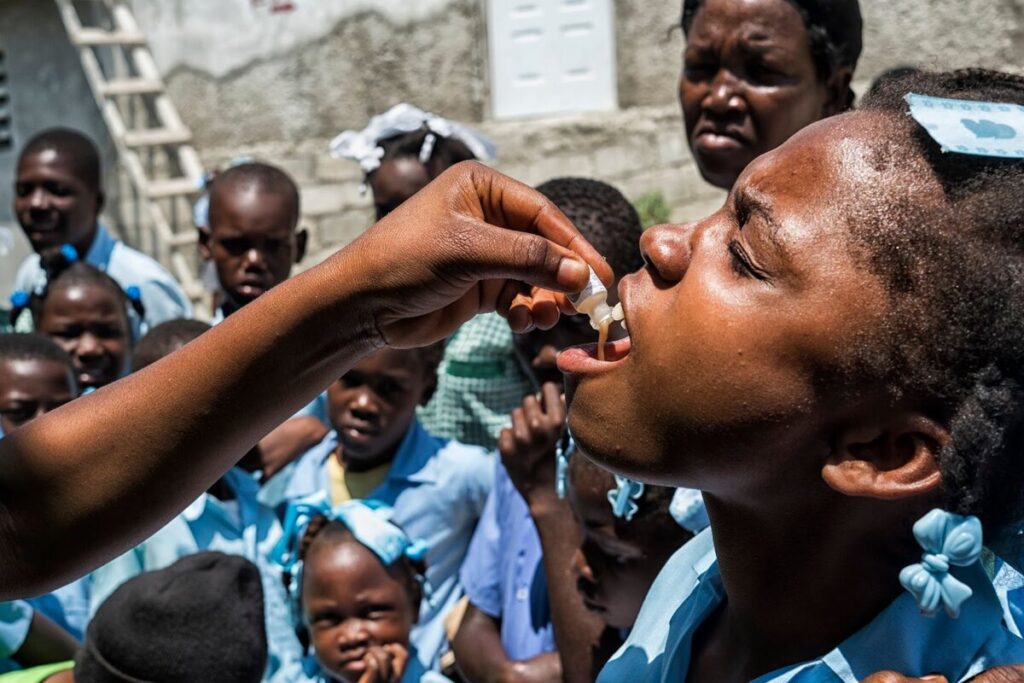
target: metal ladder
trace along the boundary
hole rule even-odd
[[[209,316],[207,297],[197,276],[196,251],[196,232],[191,219],[191,201],[197,195],[204,168],[192,143],[192,135],[168,95],[144,34],[140,29],[131,9],[124,0],[55,0],[71,43],[77,48],[84,71],[115,147],[121,164],[120,231],[128,240],[160,261],[173,273],[197,307],[197,316]]]

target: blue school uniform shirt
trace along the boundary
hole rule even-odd
[[[1010,633],[1003,624],[1003,608],[983,568],[978,564],[951,570],[954,575],[973,589],[973,596],[963,605],[959,619],[950,619],[943,613],[931,618],[922,615],[912,595],[904,592],[868,624],[821,658],[786,667],[756,678],[754,683],[803,683],[832,682],[855,683],[878,671],[891,670],[914,677],[940,671],[951,681],[963,681],[990,667],[1024,662],[1024,641]],[[709,528],[678,550],[660,573],[646,599],[629,638],[601,672],[597,683],[630,682],[673,682],[686,680],[690,663],[692,637],[703,621],[726,599]]]
[[[426,557],[427,575],[433,595],[422,603],[419,623],[414,627],[411,639],[427,669],[436,669],[447,640],[443,620],[463,595],[459,571],[473,532],[492,486],[494,469],[492,457],[484,449],[433,436],[414,420],[399,447],[385,480],[367,496],[393,507],[393,518],[411,538],[425,541],[429,549]],[[324,491],[330,492],[327,462],[338,446],[338,434],[333,430],[323,440],[269,481],[261,493],[261,499],[280,511],[287,501]]]
[[[141,322],[133,320],[137,339],[150,328],[164,321],[192,316],[191,304],[178,282],[154,259],[128,246],[113,236],[101,222],[97,227],[96,235],[83,260],[106,273],[124,289],[134,285],[139,287],[145,310],[145,317]],[[46,278],[37,254],[32,254],[21,264],[16,279],[16,288],[25,291],[34,291],[45,285]]]
[[[308,655],[300,662],[291,663],[286,669],[280,670],[269,683],[332,683],[335,679],[331,678],[322,671],[314,655]],[[410,655],[406,669],[399,683],[453,683],[450,679],[437,672],[429,670],[423,665],[415,649],[410,647]]]
[[[223,478],[236,495],[235,501],[223,502],[205,493],[163,528],[133,549],[92,573],[91,607],[93,615],[99,606],[118,586],[139,573],[166,567],[183,557],[202,551],[216,551],[245,557],[260,569],[264,593],[265,621],[268,645],[268,676],[290,663],[301,659],[303,652],[292,625],[290,606],[279,568],[267,559],[268,553],[280,539],[281,527],[274,512],[257,502],[258,484],[250,473],[236,467],[226,473]]]
[[[502,463],[496,458],[494,486],[469,548],[461,574],[467,597],[476,608],[501,622],[501,641],[507,657],[513,661],[523,661],[544,653],[556,651],[551,619],[548,587],[542,559],[542,545],[527,504],[515,487]]]
[[[16,600],[7,602],[0,602],[0,673],[21,669],[10,657],[20,649],[26,640],[32,621],[33,610],[27,601]]]
[[[28,599],[27,602],[37,611],[49,618],[59,626],[80,641],[84,639],[85,630],[90,617],[90,599],[91,585],[90,578],[86,576],[42,596]]]

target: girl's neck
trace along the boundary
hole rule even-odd
[[[875,500],[853,499],[834,493],[820,482],[807,499],[792,500],[792,493],[802,489],[789,487],[790,497],[777,500],[763,508],[705,496],[714,535],[716,555],[728,601],[702,625],[694,637],[689,680],[749,680],[782,667],[822,656],[867,624],[901,593],[898,572],[919,557],[904,507]]]

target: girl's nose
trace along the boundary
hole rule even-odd
[[[90,333],[86,333],[78,338],[75,348],[75,355],[80,356],[88,356],[88,357],[100,355],[103,351],[103,347],[96,336]]]
[[[693,224],[687,225],[665,225],[655,226],[645,231],[640,240],[641,252],[646,263],[660,279],[672,283],[680,281],[685,274],[691,259],[694,238],[696,231]]]
[[[362,620],[358,619],[347,619],[338,630],[337,646],[343,650],[356,648],[367,644],[369,638],[369,634]]]
[[[29,204],[32,209],[45,209],[49,208],[50,201],[50,194],[40,187],[36,187],[31,193],[29,197]]]

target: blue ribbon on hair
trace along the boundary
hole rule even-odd
[[[608,492],[608,499],[612,506],[613,514],[618,518],[631,521],[639,509],[638,501],[643,494],[646,486],[642,483],[619,475],[615,475],[616,487]]]
[[[141,289],[136,285],[132,285],[125,288],[125,293],[129,301],[136,302],[141,301],[142,296],[141,293]]]
[[[27,307],[30,300],[30,295],[27,291],[21,290],[14,290],[10,296],[10,301],[12,308],[18,309]]]
[[[60,246],[60,251],[61,255],[68,264],[72,264],[79,260],[79,255],[77,250],[73,245],[65,243]]]
[[[972,589],[951,575],[949,571],[951,565],[965,567],[975,563],[979,559],[982,549],[982,528],[978,517],[957,515],[938,509],[934,509],[914,524],[913,529],[914,536],[925,551],[921,562],[905,567],[899,574],[901,585],[915,597],[922,612],[928,616],[934,616],[941,604],[950,618],[957,618],[963,602],[971,597]]]

